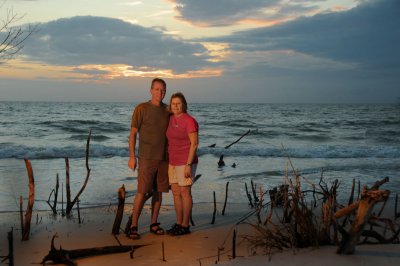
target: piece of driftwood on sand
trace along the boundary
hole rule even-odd
[[[317,247],[323,245],[338,245],[342,243],[338,253],[345,254],[353,254],[356,244],[364,242],[359,240],[360,236],[374,238],[375,243],[399,243],[400,225],[394,220],[381,217],[383,205],[378,215],[372,214],[372,209],[376,203],[386,200],[389,195],[389,190],[378,190],[379,186],[387,182],[386,178],[375,183],[371,189],[364,188],[360,199],[346,206],[337,203],[337,194],[340,183],[336,180],[329,186],[324,182],[322,175],[318,187],[296,172],[294,181],[286,179],[287,184],[289,184],[288,190],[284,189],[282,207],[278,208],[277,204],[270,202],[263,204],[262,208],[271,207],[265,214],[266,218],[264,224],[250,224],[259,234],[255,236],[251,235],[242,236],[250,243],[250,249],[255,251],[261,248],[265,253],[271,255],[274,250],[291,249],[309,247]],[[311,190],[302,190],[300,184],[300,178],[304,178],[314,188]],[[260,212],[254,210],[251,215],[247,216],[238,223],[242,223],[253,215]],[[306,197],[310,191],[318,196],[318,203],[311,200],[316,199],[315,195]],[[343,224],[338,218],[347,216],[347,221]],[[372,226],[377,226],[378,222],[383,223],[377,231]],[[378,230],[384,231],[388,237],[381,236]],[[369,230],[364,229],[367,224],[372,225]],[[350,198],[354,197],[354,193],[350,193]],[[342,232],[341,238],[337,232]],[[398,212],[395,210],[395,218]],[[352,214],[357,211],[356,215]]]
[[[119,189],[118,192],[118,206],[116,215],[113,226],[112,230],[112,234],[115,235],[119,234],[121,222],[122,222],[123,214],[124,209],[126,192],[125,187],[123,184]]]
[[[337,251],[338,254],[353,254],[355,251],[355,247],[359,241],[360,237],[363,232],[365,227],[373,215],[372,210],[376,203],[381,202],[385,202],[388,198],[390,194],[390,190],[379,190],[379,187],[390,180],[387,177],[382,180],[376,182],[370,190],[365,185],[361,193],[361,199],[351,204],[335,213],[335,218],[337,219],[344,216],[357,211],[355,219],[351,224],[351,228],[348,233],[343,229],[340,230],[343,236],[341,243]],[[379,235],[376,231],[375,234]],[[374,236],[371,233],[370,236]]]
[[[76,259],[93,256],[103,255],[117,253],[131,252],[130,255],[133,259],[133,252],[137,249],[147,245],[122,245],[108,246],[88,248],[81,249],[67,250],[62,248],[56,249],[54,245],[54,240],[57,235],[56,233],[52,238],[51,243],[51,248],[49,252],[42,260],[41,264],[45,265],[46,261],[52,261],[57,264],[62,264],[70,266],[74,266],[78,265],[73,261]]]

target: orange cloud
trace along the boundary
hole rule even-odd
[[[183,73],[176,73],[170,69],[159,69],[143,66],[145,67],[138,67],[122,64],[103,65],[97,64],[73,66],[62,66],[48,65],[36,62],[28,62],[21,60],[12,60],[0,66],[0,77],[16,79],[38,79],[61,80],[68,80],[72,82],[87,83],[106,83],[112,80],[120,78],[141,77],[152,77],[156,76],[166,78],[184,79],[189,78],[194,78],[217,77],[222,75],[222,70],[215,68],[206,68],[198,70],[187,71]],[[12,67],[8,66],[12,63]]]

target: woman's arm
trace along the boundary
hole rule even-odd
[[[187,159],[187,163],[185,167],[185,177],[191,177],[191,165],[194,159],[197,151],[198,143],[198,132],[193,132],[188,134],[190,141],[191,145],[190,146],[189,154]],[[189,163],[190,165],[188,165]]]

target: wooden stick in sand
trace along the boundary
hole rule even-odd
[[[118,198],[119,200],[118,207],[112,230],[112,234],[115,235],[119,234],[119,231],[123,216],[123,213],[125,201],[126,191],[124,185],[123,185],[119,188],[118,193]]]
[[[228,194],[228,192],[229,180],[226,184],[226,188],[225,199],[223,208],[222,213],[223,216],[225,213],[226,206]]]
[[[56,179],[56,185],[54,189],[53,188],[48,198],[47,203],[50,207],[53,212],[53,214],[57,214],[57,201],[58,197],[59,183],[59,176],[57,172]],[[53,195],[54,192],[54,200],[52,205],[50,202],[51,196]]]
[[[29,180],[29,196],[28,205],[25,214],[25,221],[22,232],[22,241],[29,240],[30,230],[31,223],[32,213],[34,202],[35,191],[34,184],[34,179],[32,167],[30,162],[28,159],[24,159],[26,166],[28,174]]]
[[[214,206],[213,217],[211,223],[212,224],[216,223],[215,222],[216,210],[216,195],[214,190],[213,194],[214,202]]]
[[[11,231],[7,233],[8,242],[8,246],[9,252],[7,256],[0,256],[0,258],[4,258],[0,262],[1,263],[7,260],[8,260],[8,265],[10,266],[14,266],[14,254],[13,237],[13,228],[11,228]]]
[[[69,180],[69,169],[68,158],[66,158],[67,177],[68,177],[66,186],[67,196],[67,201],[66,214],[68,215],[70,214],[73,207],[79,198],[86,186],[88,182],[90,174],[91,168],[90,170],[88,162],[89,160],[89,147],[91,135],[91,131],[90,129],[89,134],[87,139],[86,150],[86,168],[87,172],[86,177],[84,181],[84,183],[79,191],[73,200],[71,201],[70,191]]]

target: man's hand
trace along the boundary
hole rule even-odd
[[[135,171],[135,170],[137,166],[137,161],[136,157],[130,157],[128,161],[128,167],[134,171]]]

